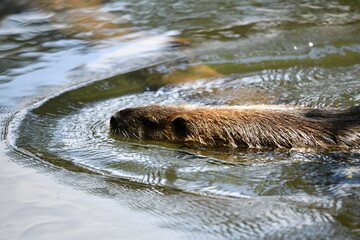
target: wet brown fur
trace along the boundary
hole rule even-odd
[[[334,147],[349,148],[359,148],[360,142],[360,106],[343,109],[316,109],[294,106],[257,105],[253,106],[228,106],[208,107],[151,105],[137,108],[129,108],[115,113],[110,120],[110,128],[113,133],[117,133],[125,137],[177,142],[194,142],[206,145],[221,145],[233,147],[259,148],[263,147],[280,148],[302,148],[306,147],[317,148],[330,148]]]

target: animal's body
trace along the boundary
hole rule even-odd
[[[197,107],[193,106],[174,106],[152,105],[143,107],[130,108],[116,112],[110,119],[110,130],[125,137],[176,142],[194,142],[206,145],[222,145],[237,148],[259,148],[263,147],[278,148],[302,148],[306,147],[315,148],[360,148],[360,107],[318,109],[295,106],[272,105]]]

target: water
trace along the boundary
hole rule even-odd
[[[115,211],[92,219],[96,222],[111,222],[117,214],[146,214],[137,218],[146,220],[152,225],[145,230],[155,232],[166,238],[231,239],[289,239],[306,238],[359,239],[360,155],[355,151],[236,151],[229,149],[212,149],[178,144],[139,140],[126,140],[109,133],[109,118],[113,112],[126,107],[160,104],[232,105],[243,104],[294,104],[318,107],[360,105],[360,8],[356,1],[275,1],[185,1],[111,1],[100,4],[59,11],[50,6],[9,16],[1,22],[0,78],[3,145],[7,145],[6,156],[7,160],[50,176],[60,182],[60,186],[48,191],[58,192],[64,186],[88,194],[90,199],[106,198]],[[47,237],[50,233],[31,228],[29,232],[17,228],[17,234],[25,238]],[[112,232],[116,235],[115,227],[105,232],[102,223],[92,229],[98,237],[110,238]],[[190,39],[192,44],[178,47],[168,41]],[[55,224],[53,230],[69,227],[82,221],[77,219],[71,223]],[[125,232],[122,236],[142,239],[143,235]],[[2,184],[14,177],[11,172],[3,176]],[[5,202],[9,207],[17,209],[16,203]],[[129,223],[129,228],[138,229],[137,224]],[[80,229],[76,236],[88,236]],[[44,211],[51,213],[59,209],[55,207]],[[152,239],[160,236],[150,234],[145,237]],[[25,204],[25,209],[30,209],[31,205]],[[85,201],[88,208],[93,204]]]

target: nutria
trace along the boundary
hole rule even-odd
[[[135,138],[177,142],[193,142],[208,145],[220,145],[232,147],[257,148],[265,147],[276,148],[331,148],[335,147],[356,148],[360,147],[360,106],[356,107],[338,109],[334,108],[322,109],[317,109],[295,106],[258,105],[252,106],[218,106],[214,107],[174,106],[151,105],[143,107],[129,108],[116,112],[110,119],[110,129],[112,133],[119,134],[124,137],[131,137]]]

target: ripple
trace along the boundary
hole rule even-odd
[[[39,156],[52,156],[61,167],[77,166],[101,175],[154,186],[171,188],[180,191],[207,196],[243,199],[270,196],[287,196],[307,194],[318,196],[327,195],[341,195],[338,188],[328,188],[326,184],[358,184],[357,155],[350,153],[325,152],[321,153],[251,152],[227,152],[208,149],[197,149],[179,144],[155,142],[142,140],[126,140],[110,134],[108,121],[113,112],[124,108],[152,104],[194,104],[211,105],[228,104],[233,97],[242,92],[247,93],[248,100],[245,104],[258,103],[258,99],[252,100],[247,90],[249,86],[263,85],[265,77],[271,77],[264,82],[280,80],[285,81],[307,81],[303,75],[316,76],[317,81],[311,80],[312,84],[321,82],[321,74],[325,73],[315,67],[301,72],[278,71],[262,72],[262,76],[255,76],[251,74],[203,79],[191,84],[187,83],[162,87],[155,91],[148,91],[112,98],[98,102],[86,103],[85,99],[77,99],[82,104],[74,104],[73,99],[69,102],[73,107],[58,104],[67,102],[68,96],[84,91],[88,93],[94,86],[87,86],[82,89],[74,89],[45,102],[24,116],[19,128],[15,130],[17,135],[15,143],[18,147],[26,149]],[[350,172],[354,176],[350,182],[345,179],[349,176],[338,172]],[[57,106],[56,114],[48,113],[52,106]],[[270,98],[262,101],[266,103],[280,101]],[[102,91],[111,91],[111,88],[101,88]],[[317,97],[322,101],[321,90]],[[325,88],[324,95],[331,94]],[[301,82],[295,84],[301,87]],[[95,91],[101,90],[96,86]]]

